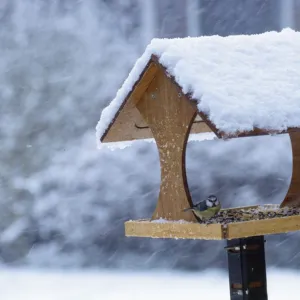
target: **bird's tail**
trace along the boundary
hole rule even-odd
[[[192,208],[191,206],[190,208],[186,208],[181,211],[185,212],[189,211],[194,209]]]

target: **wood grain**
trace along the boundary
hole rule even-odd
[[[289,189],[285,198],[281,204],[280,206],[283,207],[287,206],[290,207],[300,207],[300,132],[289,132],[289,136],[290,138],[292,151],[293,165],[292,175],[290,184]]]
[[[191,128],[190,133],[199,133],[212,132],[212,131],[204,121],[200,122],[198,121],[194,121]],[[135,122],[136,126],[141,129],[150,129],[148,125],[146,121],[143,119],[137,119]],[[152,136],[150,137],[153,137],[151,131],[151,129],[148,134]],[[197,116],[199,116],[198,114]]]
[[[219,139],[221,136],[219,131],[215,125],[211,122],[206,114],[201,111],[198,111],[197,106],[198,99],[193,99],[191,95],[192,94],[186,93],[188,94],[184,94],[181,88],[177,82],[176,81],[174,77],[169,75],[166,68],[162,65],[159,62],[159,58],[155,55],[151,55],[151,60],[156,63],[161,72],[161,73],[168,74],[168,78],[177,89],[180,94],[183,95],[194,105],[198,115],[206,124],[207,128],[210,130],[205,132],[214,132]],[[194,131],[193,133],[198,133],[198,131]],[[199,131],[200,133],[201,132],[203,131]]]
[[[270,135],[281,134],[285,134],[291,132],[300,132],[300,128],[290,128],[286,130],[272,130],[266,129],[254,128],[253,130],[249,131],[237,132],[234,134],[227,134],[221,131],[219,131],[219,136],[224,139],[237,138],[246,137],[257,136]]]
[[[138,110],[135,108],[129,100],[124,106],[122,110],[116,119],[113,125],[107,133],[102,141],[104,143],[111,142],[128,141],[141,139],[152,138],[153,136],[150,127],[142,128],[137,128],[136,125],[144,126],[144,122]]]
[[[285,233],[300,230],[300,215],[284,217],[277,218],[230,223],[225,225],[219,224],[220,223],[207,225],[193,222],[189,223],[182,223],[174,221],[156,223],[150,220],[138,220],[125,222],[125,235],[133,237],[169,238],[217,240],[243,238],[247,237]]]
[[[188,189],[185,166],[185,153],[187,141],[190,131],[191,126],[196,116],[196,106],[185,97],[181,92],[165,75],[162,70],[158,70],[155,77],[145,93],[137,104],[138,109],[151,129],[159,151],[161,170],[161,182],[158,203],[152,219],[156,219],[163,218],[169,220],[176,220],[197,221],[192,212],[183,212],[182,210],[192,205],[191,197]]]
[[[144,70],[141,75],[139,80],[137,81],[132,90],[128,95],[109,126],[103,135],[100,139],[103,143],[109,142],[113,142],[126,141],[138,139],[152,138],[152,134],[149,128],[138,129],[135,125],[143,122],[144,121],[138,110],[136,108],[136,104],[144,93],[153,79],[158,69],[156,64],[149,62]]]
[[[223,237],[222,228],[220,224],[202,225],[198,223],[179,223],[175,222],[163,223],[156,223],[149,220],[139,220],[135,221],[131,221],[125,222],[125,235],[129,237],[140,237],[161,238],[184,239],[203,239],[212,240],[210,239],[221,240]]]
[[[232,239],[246,237],[265,235],[283,233],[300,230],[300,215],[285,217],[268,219],[248,221],[242,222],[231,223],[227,224],[227,231],[224,237],[227,239]]]

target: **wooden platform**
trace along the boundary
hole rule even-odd
[[[300,230],[300,215],[292,215],[294,216],[289,216],[261,219],[263,220],[253,220],[238,222],[233,222],[226,224],[217,223],[215,224],[204,224],[181,221],[172,221],[158,220],[150,221],[149,219],[130,221],[125,222],[125,235],[129,237],[140,237],[161,238],[184,239],[195,239],[216,240],[241,238],[255,236],[283,233]],[[244,207],[243,209],[254,208],[252,207]],[[242,208],[235,208],[231,210],[241,209]]]

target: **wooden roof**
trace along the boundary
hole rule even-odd
[[[136,105],[152,81],[159,69],[163,70],[166,75],[173,83],[177,87],[182,91],[182,94],[186,96],[192,102],[197,103],[197,99],[193,99],[192,94],[184,94],[181,88],[173,77],[169,75],[165,67],[159,63],[159,58],[152,54],[151,58],[131,90],[128,94],[104,133],[99,137],[101,142],[110,142],[127,141],[139,139],[153,138],[151,131],[143,119],[136,107]],[[299,131],[299,128],[293,127],[283,130],[278,130],[255,128],[253,130],[237,132],[234,134],[228,134],[218,129],[214,123],[210,120],[208,115],[198,110],[198,115],[193,124],[191,129],[191,133],[214,132],[218,138],[231,138],[263,135],[276,134],[280,134],[290,132]]]
[[[103,110],[100,121],[97,126],[98,138],[101,142],[132,140],[152,137],[151,132],[139,114],[135,106],[159,70],[163,70],[168,77],[176,86],[180,88],[185,97],[195,103],[200,116],[203,122],[193,126],[192,133],[211,131],[221,138],[283,133],[290,131],[296,131],[300,126],[300,63],[297,56],[300,51],[300,33],[287,29],[280,32],[269,32],[257,35],[220,37],[219,36],[176,39],[154,39],[138,60],[114,99],[107,108]]]

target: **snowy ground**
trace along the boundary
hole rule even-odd
[[[161,299],[165,300],[170,299],[174,300],[185,299],[187,295],[199,295],[195,298],[216,299],[229,299],[229,293],[227,275],[218,271],[212,271],[203,273],[165,273],[149,272],[145,273],[95,272],[70,272],[0,269],[0,300],[85,300],[102,299],[109,300],[116,299],[129,300],[141,299],[146,300]],[[268,291],[270,300],[284,299],[299,299],[299,295],[297,295],[298,285],[300,281],[300,274],[295,272],[274,270],[268,272]]]

